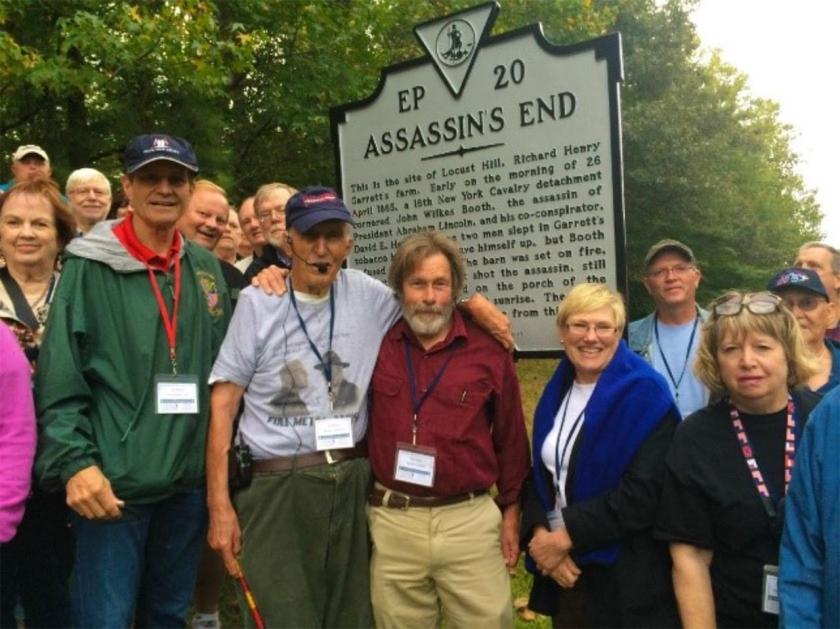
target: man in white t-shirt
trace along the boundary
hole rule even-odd
[[[267,627],[373,627],[370,599],[366,505],[371,479],[365,438],[368,422],[368,391],[382,338],[400,316],[401,308],[392,290],[358,270],[340,268],[352,248],[351,213],[330,188],[309,187],[293,195],[285,205],[288,250],[294,258],[284,295],[278,297],[251,286],[243,291],[212,372],[211,419],[207,451],[208,504],[210,515],[209,542],[222,556],[231,574],[245,573]],[[253,458],[253,481],[229,496],[228,454],[240,401],[245,401],[236,436],[237,446],[247,446]],[[494,329],[493,321],[485,319],[485,329]],[[247,617],[245,600],[240,606]]]
[[[651,246],[645,258],[645,274],[642,282],[655,303],[655,311],[644,318],[631,322],[629,329],[629,346],[665,377],[682,416],[686,416],[708,404],[709,393],[692,371],[700,339],[701,328],[709,313],[699,307],[696,301],[696,292],[702,277],[692,250],[685,244],[676,240],[664,239]]]

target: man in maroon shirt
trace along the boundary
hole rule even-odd
[[[394,256],[388,279],[402,304],[403,316],[384,338],[374,372],[368,437],[370,461],[376,483],[370,498],[369,522],[374,546],[371,567],[371,595],[377,627],[437,627],[441,610],[451,626],[511,627],[512,621],[508,570],[518,563],[519,495],[528,470],[529,454],[518,383],[511,356],[485,332],[455,310],[455,299],[463,291],[465,264],[456,242],[440,233],[422,232],[404,239]],[[498,491],[494,502],[488,492],[495,485]]]

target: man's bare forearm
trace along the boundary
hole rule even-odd
[[[233,425],[244,390],[238,385],[228,382],[221,382],[214,384],[211,393],[211,414],[206,453],[206,466],[208,507],[212,509],[217,506],[230,506],[230,499],[228,489],[228,456],[232,439]]]

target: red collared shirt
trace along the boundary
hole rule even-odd
[[[181,248],[181,238],[176,229],[171,245],[166,257],[161,256],[140,241],[133,226],[133,213],[129,215],[112,229],[114,234],[132,256],[154,270],[167,272],[180,252]]]
[[[383,340],[373,375],[368,436],[369,456],[375,479],[388,488],[416,496],[446,497],[473,491],[486,490],[496,483],[498,490],[497,503],[502,507],[518,502],[522,485],[529,471],[529,450],[520,397],[519,386],[511,356],[486,333],[456,311],[453,315],[453,324],[447,338],[426,351],[402,319],[395,324]],[[413,406],[403,339],[408,339],[418,398],[430,384],[450,354],[449,347],[455,344],[450,360],[438,384],[423,404],[418,414],[417,444],[436,448],[436,465],[434,486],[430,488],[394,480],[394,465],[397,442],[411,443]]]

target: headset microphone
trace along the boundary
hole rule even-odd
[[[332,265],[327,262],[320,262],[312,263],[303,258],[296,252],[291,238],[287,237],[287,243],[288,243],[293,255],[305,264],[316,269],[319,274],[326,275],[329,271]]]

